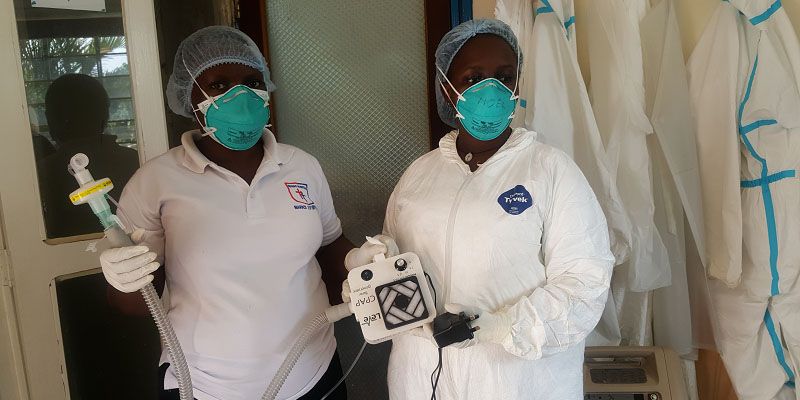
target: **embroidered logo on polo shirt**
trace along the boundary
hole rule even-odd
[[[525,187],[521,185],[518,185],[513,188],[501,194],[497,200],[500,206],[509,214],[514,215],[518,215],[520,214],[532,206],[532,196]]]
[[[308,184],[297,182],[284,182],[291,199],[295,204],[293,205],[295,209],[309,209],[314,210],[316,207],[314,202],[309,195]]]

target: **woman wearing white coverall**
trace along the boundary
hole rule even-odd
[[[479,326],[475,339],[442,349],[443,367],[436,391],[437,399],[526,399],[582,399],[582,369],[584,341],[601,316],[607,296],[614,257],[610,250],[606,221],[596,199],[580,170],[564,153],[537,141],[535,132],[508,128],[516,97],[512,96],[518,75],[518,42],[508,25],[496,20],[473,20],[457,26],[442,39],[436,53],[439,88],[437,95],[440,117],[456,129],[440,140],[440,147],[415,161],[406,171],[389,199],[383,234],[395,238],[401,252],[416,252],[436,288],[438,313],[463,311],[480,317],[472,324]],[[431,337],[421,329],[394,339],[388,372],[389,393],[392,399],[429,399],[431,395],[431,375],[438,363],[438,350]],[[349,255],[368,252],[374,245],[366,244]],[[456,101],[459,113],[458,120],[452,104]],[[480,93],[497,93],[494,99]],[[497,107],[505,111],[498,118]]]
[[[146,313],[141,294],[134,293],[152,280],[160,290],[166,284],[170,293],[168,316],[185,354],[193,384],[194,397],[199,400],[249,400],[260,398],[308,320],[330,306],[324,281],[337,285],[344,279],[343,259],[352,246],[341,235],[341,226],[334,209],[329,187],[317,160],[299,149],[279,143],[267,128],[269,91],[274,89],[264,58],[256,45],[238,29],[214,25],[193,33],[179,45],[166,93],[172,112],[196,120],[198,129],[183,133],[181,145],[146,163],[129,181],[120,200],[120,215],[127,226],[138,231],[133,236],[141,245],[105,250],[100,257],[103,272],[110,285],[109,298],[119,308],[131,313]],[[332,326],[313,339],[290,375],[277,398],[318,400],[342,377]],[[178,400],[177,382],[165,353],[161,355],[161,400]],[[346,389],[341,385],[329,399],[346,399]]]

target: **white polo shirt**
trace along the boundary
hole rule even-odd
[[[328,184],[317,159],[293,146],[277,143],[272,132],[264,130],[265,156],[251,184],[207,159],[196,147],[199,130],[183,134],[182,145],[143,165],[125,187],[120,202],[120,215],[129,228],[140,228],[146,230],[145,243],[158,254],[165,268],[170,301],[168,315],[186,356],[194,387],[194,396],[199,400],[250,400],[260,398],[304,326],[317,314],[330,307],[315,252],[341,235],[341,224],[335,212]],[[325,372],[336,346],[332,327],[313,340],[295,367],[279,395],[279,399],[296,399],[311,389]],[[165,388],[177,388],[177,382],[170,368],[165,379]],[[169,362],[165,351],[161,362]]]

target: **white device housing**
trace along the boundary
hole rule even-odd
[[[351,307],[360,326],[365,340],[371,344],[381,343],[399,334],[432,322],[436,315],[435,303],[418,256],[413,253],[405,253],[400,255],[382,260],[351,270],[348,275],[348,280],[351,290]]]
[[[674,351],[661,347],[587,347],[585,351],[584,372],[584,384],[585,400],[641,399],[650,400],[685,400],[689,398],[684,379],[680,358]]]

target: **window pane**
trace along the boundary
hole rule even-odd
[[[98,73],[98,61],[96,57],[92,56],[78,56],[76,57],[63,57],[51,58],[49,59],[50,71],[50,79],[54,80],[62,75],[69,74],[83,74],[97,77]]]
[[[118,145],[131,148],[136,148],[135,133],[135,125],[133,120],[122,120],[120,121],[111,121],[106,128],[106,134],[115,136]]]
[[[412,161],[428,150],[428,137],[424,13],[424,2],[420,0],[358,2],[339,0],[273,0],[268,3],[271,68],[275,82],[280,82],[280,95],[275,97],[276,121],[282,141],[302,148],[317,157],[327,173],[338,215],[342,219],[345,237],[359,238],[381,231],[386,201],[402,173]],[[319,107],[320,102],[333,101],[334,97],[348,100],[337,103],[337,107]],[[362,90],[378,80],[386,90]],[[395,26],[392,35],[379,35],[387,25]],[[341,154],[368,154],[368,157],[342,157]],[[397,132],[403,132],[402,140],[397,138]],[[358,16],[352,13],[353,8],[359,10]]]
[[[126,54],[115,54],[103,56],[101,62],[103,74],[105,76],[115,76],[122,75],[126,76],[129,75],[129,69]]]
[[[91,171],[96,178],[109,177],[114,183],[113,196],[118,197],[122,189],[139,165],[136,143],[136,126],[131,94],[125,38],[120,14],[114,17],[109,14],[107,19],[117,19],[116,23],[97,24],[97,13],[67,10],[41,8],[33,10],[28,2],[15,2],[20,35],[20,44],[33,147],[36,155],[37,167],[47,238],[58,238],[100,232],[102,228],[88,206],[73,206],[67,196],[79,185],[66,169],[72,155],[80,152],[89,155]],[[108,9],[119,9],[120,0],[107,0]],[[58,26],[64,37],[54,37],[52,26]]]
[[[108,94],[111,99],[120,98],[131,98],[131,82],[129,76],[121,76],[119,77],[113,77],[103,78],[102,82]]]
[[[46,92],[50,82],[46,81],[30,81],[25,83],[26,91],[26,95],[28,104],[42,104],[45,102],[45,98]]]
[[[46,80],[49,78],[49,74],[48,61],[45,59],[23,59],[22,64],[23,73],[23,77],[27,83],[27,81],[38,80]]]
[[[114,53],[127,53],[126,45],[126,41],[124,36],[113,36],[111,37],[100,37],[95,40],[95,44],[98,52],[101,54]]]
[[[31,129],[35,129],[34,133],[38,133],[50,131],[47,127],[47,120],[45,112],[45,107],[42,103],[38,105],[31,105],[28,107]]]
[[[23,59],[41,59],[47,57],[47,49],[48,41],[45,39],[33,39],[29,40],[22,40],[20,45],[21,53]]]
[[[61,38],[47,38],[48,56],[53,57],[58,57],[78,55],[82,55],[95,54],[96,52],[93,46],[93,42],[92,38],[82,37],[65,37]]]
[[[132,101],[131,99],[123,99],[119,100],[111,100],[110,105],[109,121],[126,120],[130,120],[134,118],[134,113]]]

